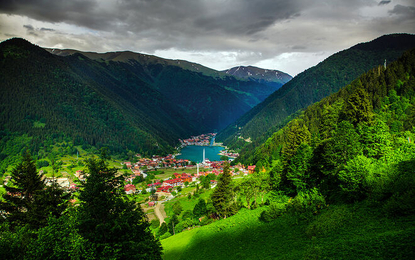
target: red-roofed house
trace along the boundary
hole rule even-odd
[[[124,189],[126,193],[127,194],[132,194],[136,192],[136,188],[135,185],[131,184],[126,184],[128,185],[125,185]]]
[[[157,192],[165,192],[169,193],[170,191],[168,190],[173,188],[173,186],[164,186],[162,187],[157,188]]]
[[[154,183],[148,184],[148,187],[154,187],[162,185],[162,183],[158,182]]]
[[[162,187],[167,186],[173,186],[171,187],[178,186],[182,186],[183,184],[182,180],[180,179],[182,178],[175,178],[177,179],[166,180],[163,182]]]
[[[248,173],[250,174],[254,173],[256,166],[257,165],[252,165],[254,166],[248,166]]]

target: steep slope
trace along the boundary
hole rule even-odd
[[[395,34],[383,36],[367,43],[362,43],[333,55],[317,65],[301,73],[271,95],[265,100],[218,134],[217,139],[232,147],[239,147],[248,146],[245,151],[252,151],[255,146],[264,141],[276,131],[288,122],[286,118],[301,109],[337,91],[343,86],[348,84],[361,74],[378,65],[383,65],[385,61],[390,62],[397,59],[403,52],[415,46],[415,36],[406,34]],[[253,143],[247,143],[243,140],[251,139]]]
[[[68,50],[46,49],[51,53],[61,56],[69,56],[77,53],[99,62],[115,67],[119,67],[150,85],[183,110],[190,122],[202,132],[221,130],[241,116],[266,98],[286,81],[285,73],[280,72],[282,79],[277,82],[262,81],[257,78],[241,78],[207,68],[201,65],[180,60],[168,60],[153,56],[126,51],[105,53],[82,52],[74,50]]]
[[[252,66],[239,66],[223,71],[223,72],[229,75],[232,75],[239,78],[243,78],[258,82],[264,84],[275,87],[275,90],[279,89],[283,85],[292,79],[292,77],[286,73],[276,70],[269,70],[256,67]]]
[[[65,138],[77,144],[86,144],[98,147],[107,146],[114,152],[130,150],[147,154],[170,152],[177,142],[177,138],[185,137],[198,131],[183,116],[184,112],[145,82],[126,73],[120,68],[91,60],[79,54],[67,57],[56,56],[22,39],[13,39],[0,43],[0,122],[3,150],[6,140],[16,134],[26,134],[33,138],[31,142],[32,152],[36,152],[47,141]]]
[[[406,52],[396,61],[386,67],[380,65],[365,73],[339,91],[308,107],[258,148],[253,161],[262,172],[248,176],[243,180],[259,178],[264,182],[269,182],[270,188],[263,188],[268,192],[267,203],[259,204],[257,209],[242,208],[236,215],[215,221],[209,225],[187,230],[180,222],[174,235],[162,240],[165,259],[389,259],[414,259],[415,253],[412,245],[415,241],[415,170],[415,49]],[[239,177],[233,180],[236,194],[243,185]]]

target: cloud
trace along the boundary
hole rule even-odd
[[[42,31],[56,31],[54,29],[48,28],[43,28],[43,27],[39,29]]]
[[[27,39],[40,46],[69,48],[100,52],[128,50],[178,59],[188,59],[218,69],[225,69],[229,66],[260,64],[264,60],[273,61],[266,64],[274,64],[274,68],[284,70],[278,65],[287,66],[291,59],[290,73],[296,75],[294,67],[298,67],[297,73],[303,70],[302,55],[308,64],[320,62],[324,55],[314,55],[322,52],[330,54],[352,46],[360,42],[371,40],[384,34],[400,32],[415,33],[415,10],[411,5],[414,0],[396,0],[392,1],[386,0],[289,0],[97,0],[16,0],[10,1],[0,0],[0,29],[3,40],[6,35],[16,35]]]
[[[33,31],[34,29],[35,28],[31,25],[23,25],[23,27],[27,29],[29,31]]]
[[[391,14],[401,16],[409,19],[413,18],[411,19],[413,20],[415,16],[415,7],[413,6],[407,6],[399,5],[395,5],[393,9],[390,11],[388,12]]]
[[[380,1],[378,5],[386,5],[390,3],[392,1],[390,0],[382,0],[381,3]]]

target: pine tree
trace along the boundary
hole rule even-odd
[[[11,180],[9,184],[5,186],[6,192],[3,196],[3,201],[0,205],[0,212],[12,226],[29,224],[33,228],[37,228],[45,224],[47,219],[48,214],[41,203],[43,198],[42,194],[46,186],[42,178],[44,177],[38,173],[35,164],[28,151],[23,154],[22,162],[17,165],[11,172]]]
[[[87,161],[88,171],[89,175],[80,193],[79,199],[81,203],[79,207],[77,216],[79,233],[90,242],[91,249],[95,250],[97,259],[161,259],[161,248],[160,244],[151,233],[149,229],[149,224],[144,214],[139,205],[128,199],[123,190],[123,176],[117,176],[117,168],[110,168],[106,162],[108,158],[104,149],[100,159],[91,159]]]
[[[219,216],[225,218],[235,213],[235,206],[233,203],[233,199],[234,195],[232,190],[231,181],[232,181],[230,173],[230,169],[229,163],[226,163],[223,170],[223,174],[220,177],[217,186],[214,191],[211,197],[214,206]]]

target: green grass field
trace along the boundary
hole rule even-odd
[[[316,259],[415,259],[415,216],[392,218],[388,217],[375,207],[370,207],[363,203],[353,205],[331,206],[313,219],[308,221],[298,219],[297,217],[285,215],[270,223],[261,222],[257,219],[263,209],[250,210],[242,209],[237,215],[213,223],[209,225],[183,232],[161,241],[164,249],[164,259],[168,260],[181,259]]]

